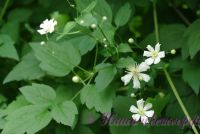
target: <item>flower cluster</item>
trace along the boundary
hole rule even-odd
[[[160,59],[165,57],[165,53],[164,51],[160,51],[160,48],[161,44],[157,43],[153,49],[153,47],[149,45],[146,47],[148,51],[144,51],[143,56],[148,58],[145,61],[139,64],[135,64],[131,66],[127,67],[126,72],[127,74],[122,77],[121,78],[121,79],[124,83],[124,85],[127,85],[132,79],[133,83],[133,88],[137,89],[141,88],[140,83],[140,81],[148,82],[150,80],[150,76],[149,75],[144,73],[145,72],[149,69],[150,69],[150,65],[155,64],[157,64],[162,60]],[[149,122],[148,118],[153,116],[154,115],[154,111],[149,109],[153,108],[151,103],[147,103],[145,106],[144,103],[145,103],[143,99],[141,99],[137,101],[137,107],[136,107],[133,105],[131,106],[129,111],[135,114],[132,115],[133,120],[138,121],[141,119],[141,122],[144,124],[149,123]],[[130,43],[130,40],[129,41]]]
[[[146,47],[148,51],[144,51],[143,56],[148,58],[143,62],[142,62],[139,64],[136,63],[128,67],[127,66],[126,72],[127,74],[121,77],[121,79],[124,83],[124,85],[127,85],[132,79],[133,84],[133,88],[137,89],[141,88],[141,84],[140,83],[141,81],[148,82],[149,82],[150,78],[149,74],[144,73],[150,69],[150,65],[154,64],[158,64],[161,60],[161,59],[165,57],[165,53],[164,51],[160,51],[160,48],[161,44],[157,43],[153,49],[153,47],[149,45]],[[149,123],[149,122],[148,118],[152,117],[154,115],[154,111],[149,109],[153,108],[152,107],[152,104],[150,103],[145,104],[145,100],[141,99],[137,101],[137,107],[133,105],[131,106],[129,111],[133,113],[132,118],[134,119],[133,120],[137,121],[142,120],[140,121],[144,124]],[[40,26],[40,27],[42,29],[36,30],[42,35],[54,32],[55,28],[56,24],[57,26],[57,21],[53,19],[48,20],[47,18],[46,20],[44,20]],[[78,83],[80,80],[81,79],[77,76],[74,76],[72,79],[73,82]],[[127,41],[131,44],[133,44],[135,39],[131,38]],[[90,27],[93,29],[97,28],[96,27],[96,24],[92,24]],[[102,18],[103,21],[107,20],[107,18],[108,17],[104,16]],[[81,20],[80,24],[84,23],[84,20]],[[41,42],[41,45],[44,45],[45,43],[46,42]],[[174,50],[170,52],[175,54],[175,50]],[[103,41],[106,42],[106,38],[104,38]],[[104,47],[107,47],[106,43]],[[136,94],[131,95],[134,97],[135,95]]]

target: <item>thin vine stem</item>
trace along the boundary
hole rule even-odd
[[[177,91],[176,87],[175,87],[173,82],[165,66],[163,69],[168,82],[178,102],[183,112],[187,118],[195,134],[199,134],[189,114],[182,101]],[[156,4],[154,0],[153,1],[153,13],[154,23],[155,33],[156,41],[159,42],[159,35],[158,24],[157,13],[156,8]]]
[[[0,21],[2,21],[4,15],[8,6],[10,0],[6,0],[6,1],[2,9],[0,16]]]
[[[191,23],[184,15],[174,4],[175,3],[170,3],[172,7],[177,14],[187,26],[191,25]]]
[[[93,68],[96,66],[98,54],[98,42],[96,45],[95,55],[94,64]]]
[[[173,82],[165,66],[164,69],[163,68],[166,77],[171,88],[180,106],[183,112],[187,118],[187,119],[193,130],[195,134],[199,134],[198,131],[195,126],[188,112],[181,99]]]
[[[155,31],[156,43],[160,42],[159,41],[159,35],[158,25],[158,21],[157,17],[158,19],[157,15],[156,4],[154,0],[153,1],[153,13],[154,25]]]

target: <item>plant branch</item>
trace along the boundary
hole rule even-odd
[[[183,112],[187,118],[187,119],[193,130],[195,134],[199,134],[190,116],[181,99],[177,91],[176,87],[175,87],[173,82],[165,66],[163,69],[166,77],[171,88],[180,106]]]
[[[185,24],[189,26],[190,24],[191,26],[191,23],[184,15],[173,3],[170,3],[172,7],[177,14],[183,21]]]
[[[158,23],[157,15],[156,4],[154,0],[153,1],[153,13],[154,25],[155,31],[156,43],[160,42],[159,41],[159,36]]]
[[[8,6],[8,4],[10,0],[6,0],[6,1],[2,9],[0,16],[0,21],[2,21],[4,15]]]

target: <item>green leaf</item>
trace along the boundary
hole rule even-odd
[[[29,53],[23,57],[21,62],[16,65],[12,70],[6,77],[7,78],[5,78],[3,83],[7,83],[15,80],[17,81],[24,80],[33,80],[38,79],[44,76],[45,74],[39,67],[39,61],[34,57],[33,53]]]
[[[25,97],[21,95],[22,96],[18,96],[16,100],[12,101],[6,108],[7,109],[2,110],[0,113],[0,117],[2,117],[6,116],[10,114],[16,110],[24,106],[28,106],[26,105],[30,104],[25,98]]]
[[[198,19],[190,25],[187,29],[184,34],[184,37],[188,38],[187,39],[187,46],[189,49],[189,53],[191,58],[193,58],[197,53],[198,51],[199,53],[200,47],[200,38],[199,40],[200,36],[200,31],[199,33],[200,27],[200,19]]]
[[[97,3],[97,0],[95,0],[91,2],[82,12],[84,13],[88,13],[92,11],[95,7]]]
[[[113,100],[114,95],[115,97],[114,90],[109,88],[108,89],[101,92],[98,92],[94,85],[86,85],[82,90],[80,95],[80,99],[82,104],[86,104],[86,106],[90,109],[95,108],[97,112],[98,111],[102,113],[104,113],[111,112],[111,111]]]
[[[5,35],[1,34],[3,35],[0,35],[0,57],[4,57],[13,59],[18,60],[19,60],[19,58],[16,50],[14,46],[14,42],[9,36]]]
[[[56,31],[61,32],[62,32],[67,22],[69,21],[70,17],[69,18],[68,14],[64,13],[61,13],[57,11],[56,11],[51,14],[51,18],[55,19],[57,22],[57,24],[55,28],[56,28]]]
[[[189,53],[191,58],[195,58],[193,57],[199,52],[200,48],[200,32],[198,33],[191,33],[189,37],[188,38],[188,39],[187,43],[189,44],[187,44],[189,48]]]
[[[32,84],[32,86],[25,86],[21,88],[20,89],[20,93],[21,91],[24,96],[25,96],[26,100],[33,104],[42,105],[51,105],[54,101],[56,98],[56,94],[54,90],[50,87],[46,85],[40,84]]]
[[[84,109],[83,109],[80,116],[80,122],[81,124],[86,125],[92,124],[96,121],[102,116],[93,109],[92,110]]]
[[[110,6],[106,0],[98,0],[97,5],[99,5],[95,7],[94,12],[95,12],[100,16],[98,17],[102,18],[102,16],[107,16],[109,22],[113,21],[112,20],[112,10]]]
[[[92,25],[93,24],[97,24],[97,21],[95,17],[90,13],[85,13],[76,19],[75,20],[79,25],[88,27]],[[80,22],[84,21],[83,22],[83,23]]]
[[[89,36],[85,35],[85,36],[76,37],[69,40],[67,40],[80,51],[81,55],[83,55],[90,51],[95,47],[96,41],[95,39]]]
[[[98,27],[93,33],[93,36],[95,36],[97,40],[98,39],[100,41],[102,41],[106,36],[107,42],[105,42],[112,46],[114,46],[115,42],[114,37],[116,32],[116,28],[111,24],[108,22],[104,22],[106,23],[103,23],[99,25],[99,29]],[[102,33],[103,31],[104,35]]]
[[[157,95],[153,98],[148,98],[147,101],[148,103],[152,103],[153,107],[152,108],[155,112],[156,116],[160,117],[161,115],[161,113],[164,109],[168,103],[170,99],[170,95],[165,96],[164,93],[161,93]]]
[[[97,2],[96,4],[94,0],[83,0],[85,1],[79,0],[75,0],[76,4],[76,9],[80,12],[84,11],[84,10],[88,11],[92,11],[95,12],[96,15],[99,15],[100,19],[103,16],[107,16],[109,21],[113,20],[112,19],[112,10],[110,6],[106,1],[107,0],[97,0]]]
[[[75,115],[79,113],[78,112],[76,105],[71,101],[66,101],[62,103],[54,106],[51,112],[54,119],[55,119],[57,123],[61,123],[65,125],[70,126],[72,127],[74,123],[75,119]]]
[[[27,8],[17,8],[13,10],[9,13],[8,18],[8,20],[12,22],[12,21],[23,22],[28,20],[32,13],[32,10],[31,10]],[[23,16],[24,17],[19,17],[19,16]]]
[[[9,35],[11,39],[15,42],[17,42],[19,39],[19,27],[20,29],[19,24],[21,24],[17,21],[9,21],[4,25],[3,26],[1,30],[1,33],[4,34],[8,35],[8,37]]]
[[[64,27],[62,34],[57,37],[57,40],[59,40],[70,32],[76,25],[77,24],[73,21],[70,21],[69,23],[68,21]]]
[[[134,58],[128,57],[126,58],[120,58],[117,62],[116,66],[119,68],[126,68],[130,66],[135,64],[136,62],[132,59]]]
[[[134,105],[136,101],[135,99],[130,97],[124,96],[119,95],[119,97],[118,95],[114,101],[113,106],[114,113],[118,115],[120,119],[121,118],[125,118],[130,117],[130,119],[132,114],[129,110],[131,105]]]
[[[121,43],[118,47],[118,51],[123,53],[132,52],[133,52],[130,46],[128,45],[130,44],[125,43]]]
[[[56,129],[56,133],[54,134],[94,134],[94,133],[90,128],[83,125],[80,125],[75,128],[77,129],[72,130],[66,127],[61,126],[57,126]]]
[[[197,95],[199,94],[200,82],[199,83],[200,75],[200,67],[199,69],[198,64],[192,63],[189,64],[183,68],[183,72],[182,76],[185,82],[187,82],[190,86],[190,88],[191,86],[193,90]]]
[[[117,71],[115,67],[111,65],[109,66],[104,68],[100,70],[98,74],[95,79],[95,86],[98,91],[101,91],[105,89],[112,81],[113,80],[115,75],[116,75]]]
[[[9,121],[7,121],[3,130],[2,134],[6,134],[10,133],[19,134],[25,133],[32,134],[37,132],[48,125],[50,122],[52,118],[51,114],[50,113],[47,108],[38,106],[30,105],[29,106],[25,106],[17,110],[8,116],[7,119]]]
[[[160,38],[160,42],[158,43],[162,44],[161,49],[161,50],[170,51],[172,49],[176,49],[181,48],[187,44],[182,40],[184,39],[183,35],[186,29],[184,25],[180,24],[172,24],[170,25],[164,25],[164,26],[160,28],[159,36]],[[150,44],[153,46],[156,45],[157,42],[156,41],[154,32],[150,34],[140,43],[141,47],[142,45],[145,49],[147,45]]]
[[[64,76],[68,74],[73,68],[79,64],[81,60],[81,56],[77,49],[72,45],[67,42],[56,43],[54,42],[49,42],[43,46],[38,43],[32,43],[30,44],[35,53],[36,58],[40,61],[41,61],[40,67],[49,74],[51,75],[58,76]]]
[[[129,3],[126,3],[126,4],[122,6],[116,14],[115,19],[115,23],[117,27],[119,27],[125,25],[129,20],[131,16],[131,11],[132,13],[131,7]]]

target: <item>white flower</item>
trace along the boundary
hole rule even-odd
[[[148,118],[151,117],[153,117],[154,113],[154,110],[149,110],[152,108],[152,104],[150,103],[146,103],[148,104],[144,105],[144,101],[145,100],[141,99],[137,101],[137,107],[136,107],[133,105],[131,106],[129,111],[135,114],[132,115],[133,120],[138,121],[139,121],[141,117],[141,122],[144,124],[149,123],[149,122]]]
[[[143,56],[150,57],[144,61],[149,65],[154,64],[156,64],[160,62],[160,59],[165,57],[165,52],[163,51],[160,52],[160,45],[162,44],[157,43],[155,47],[155,50],[152,46],[148,45],[147,47],[148,51],[144,51],[144,52]]]
[[[43,21],[41,25],[40,23],[40,28],[42,29],[37,30],[41,35],[49,33],[52,33],[55,29],[56,24],[57,26],[57,21],[53,19],[47,20],[49,19],[47,19]]]
[[[127,85],[131,80],[132,78],[133,82],[133,88],[137,89],[140,88],[140,81],[142,80],[146,82],[148,82],[150,80],[150,76],[146,74],[142,73],[148,70],[149,68],[149,66],[144,62],[142,62],[142,63],[138,65],[136,63],[134,66],[128,67],[126,72],[128,73],[125,76],[121,77],[121,79],[124,83],[124,85]]]

